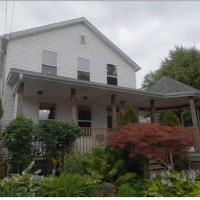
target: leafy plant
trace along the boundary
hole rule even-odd
[[[118,117],[117,122],[118,120],[118,125],[125,125],[129,123],[134,123],[138,122],[138,113],[135,108],[131,107],[130,107],[125,110],[123,110],[118,113]]]
[[[192,191],[192,184],[188,177],[183,174],[172,172],[173,173],[169,173],[166,175],[163,174],[155,177],[150,181],[149,186],[146,192],[145,191],[145,196],[158,197],[178,197],[189,196]]]
[[[139,154],[146,155],[151,154],[155,156],[159,156],[162,153],[166,151],[171,151],[175,154],[179,154],[183,152],[193,145],[193,138],[192,134],[194,129],[186,129],[179,127],[163,126],[159,124],[129,124],[116,129],[113,133],[108,136],[107,141],[107,146],[119,149],[119,150],[123,150],[132,145],[132,150],[128,153],[132,155]]]
[[[162,125],[175,126],[180,126],[180,122],[179,119],[175,113],[171,111],[167,111],[166,113],[165,111],[163,118],[162,116],[161,123]]]
[[[92,152],[88,157],[88,171],[91,176],[101,180],[103,181],[114,182],[123,172],[124,174],[124,162],[122,158],[121,159],[121,154],[120,152],[116,150],[111,148],[107,148],[103,146],[98,146],[94,148]]]
[[[71,154],[67,156],[64,159],[64,169],[67,173],[72,174],[76,173],[81,175],[85,175],[89,173],[87,172],[88,164],[88,159],[86,155],[75,155]]]
[[[30,197],[37,196],[37,194],[39,190],[41,181],[43,178],[42,176],[34,175],[35,174],[30,174],[30,171],[34,163],[33,161],[22,173],[22,175],[16,174],[12,174],[11,176],[7,177],[0,181],[0,196],[5,197]]]
[[[82,135],[82,131],[80,128],[70,124],[62,122],[63,121],[49,121],[43,125],[42,129],[41,140],[45,143],[46,155],[47,158],[56,158],[54,157],[63,158],[64,156],[64,154],[70,151],[71,146],[76,139]]]
[[[133,197],[135,192],[135,191],[131,186],[129,183],[125,183],[121,185],[120,186],[118,190],[117,196],[122,197]]]
[[[63,172],[57,177],[49,177],[44,179],[41,185],[40,189],[39,196],[52,197],[89,197],[96,196],[96,195],[98,191],[98,182],[97,182],[93,180],[88,176],[81,175],[77,174],[68,174],[64,172]]]
[[[9,153],[9,162],[12,166],[12,172],[20,172],[32,161],[33,157],[33,143],[38,132],[38,128],[37,127],[31,120],[27,119],[24,117],[17,117],[16,119],[11,122],[5,130],[4,135],[4,140],[5,144],[8,149]]]

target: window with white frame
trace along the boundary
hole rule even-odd
[[[57,73],[57,53],[52,51],[44,50],[43,49],[42,60],[42,73],[51,74],[56,75]]]
[[[116,66],[111,64],[107,64],[107,84],[113,85],[117,85],[118,84],[117,77],[117,70]]]
[[[90,61],[89,59],[81,58],[79,58],[81,57],[77,58],[77,79],[82,80],[90,81]]]
[[[81,127],[91,127],[92,125],[92,116],[91,107],[82,106],[78,106],[78,126]]]
[[[55,119],[55,112],[56,108],[55,104],[47,103],[41,103],[39,107],[39,125],[43,125],[45,123],[49,120],[51,120]]]

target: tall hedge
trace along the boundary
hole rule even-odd
[[[11,172],[18,172],[20,173],[23,169],[27,167],[28,165],[32,160],[34,156],[33,153],[33,143],[35,140],[35,136],[37,135],[38,129],[36,125],[31,120],[27,119],[24,117],[18,117],[15,119],[7,126],[3,135],[5,144],[8,149],[9,153],[9,159],[8,161],[11,165]]]

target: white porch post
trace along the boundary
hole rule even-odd
[[[196,111],[195,107],[194,100],[191,96],[189,99],[189,101],[190,107],[192,119],[193,127],[196,128],[194,136],[195,142],[196,147],[199,152],[200,150],[200,133],[198,123]]]
[[[111,96],[111,100],[112,114],[112,128],[115,128],[117,124],[117,120],[116,105],[116,97],[113,93]]]
[[[22,111],[23,97],[24,87],[24,83],[22,82],[19,87],[16,91],[15,96],[15,116],[14,116],[15,118],[22,115]]]
[[[150,111],[151,123],[155,123],[155,114],[154,116],[155,112],[155,101],[154,100],[150,100]]]
[[[72,119],[72,123],[75,125],[77,125],[77,110],[76,95],[76,90],[75,89],[71,89],[71,105]]]

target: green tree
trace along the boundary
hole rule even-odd
[[[169,55],[161,62],[161,65],[159,69],[154,72],[152,72],[152,71],[145,76],[142,85],[142,89],[146,89],[151,86],[163,76],[167,76],[179,81],[180,81],[195,88],[200,89],[200,49],[199,51],[196,47],[186,48],[185,48],[181,46],[176,46],[174,49],[169,51]]]
[[[21,116],[22,117],[18,117],[12,121],[10,123],[6,128],[4,134],[3,133],[4,138],[4,142],[9,152],[9,163],[11,164],[12,168],[11,172],[21,172],[24,168],[28,166],[28,165],[32,160],[34,156],[33,153],[33,143],[38,133],[38,127],[30,120],[26,118]]]

